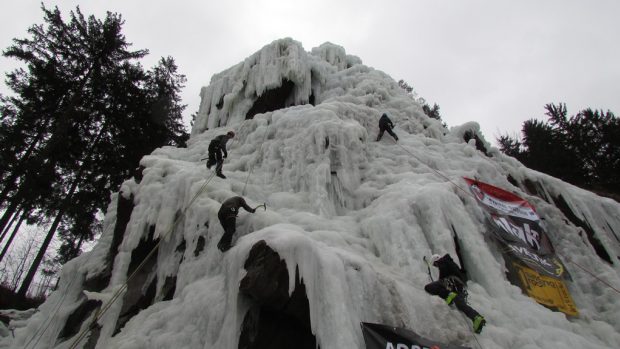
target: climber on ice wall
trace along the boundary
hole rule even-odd
[[[211,169],[211,166],[216,165],[216,175],[222,178],[226,178],[222,173],[223,162],[223,158],[226,158],[228,154],[227,153],[226,145],[227,141],[235,136],[234,131],[230,131],[226,134],[217,136],[210,142],[208,149],[208,155],[207,168]]]
[[[425,291],[432,295],[436,295],[445,300],[448,305],[454,303],[459,310],[472,320],[473,324],[473,328],[476,333],[480,333],[486,322],[483,316],[467,304],[466,298],[467,292],[463,274],[460,268],[453,260],[449,254],[446,254],[442,257],[434,253],[430,259],[429,263],[439,269],[439,279],[430,283],[425,286]]]
[[[224,230],[224,234],[216,246],[223,252],[224,252],[231,248],[231,244],[232,238],[236,230],[236,219],[240,207],[242,207],[247,211],[251,213],[255,212],[257,208],[251,208],[242,197],[236,196],[228,199],[223,202],[219,211],[218,212],[218,218]]]
[[[392,122],[388,117],[386,113],[385,114],[384,112],[379,121],[379,129],[380,129],[379,133],[377,137],[377,141],[381,141],[380,140],[386,130],[395,140],[396,141],[398,141],[398,137],[393,131],[394,124]]]

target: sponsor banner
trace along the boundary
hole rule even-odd
[[[533,221],[521,218],[487,212],[489,222],[493,232],[503,241],[512,243],[517,245],[521,245],[540,254],[548,254],[554,252],[550,242],[544,231],[539,225],[537,221]]]
[[[463,177],[470,187],[470,189],[480,203],[492,211],[496,211],[497,213],[538,221],[539,217],[534,208],[525,200],[514,194],[486,183],[480,182],[469,178]]]
[[[366,323],[362,322],[361,325],[365,343],[366,343],[366,349],[470,349],[472,348],[455,345],[444,344],[424,338],[409,330],[380,324]]]
[[[488,229],[494,238],[498,241],[506,260],[507,267],[513,271],[512,275],[518,275],[518,280],[512,280],[513,283],[518,284],[527,295],[535,299],[538,303],[571,316],[578,316],[578,311],[566,287],[561,279],[570,277],[564,265],[555,255],[553,247],[546,233],[539,224],[540,219],[533,206],[525,200],[514,194],[488,184],[464,177],[469,185],[471,191],[486,212]]]
[[[486,210],[488,229],[504,248],[504,252],[516,258],[529,267],[545,275],[558,278],[568,277],[564,265],[555,255],[553,247],[546,233],[538,223],[540,219],[534,208],[530,203],[516,195],[491,185],[464,177],[481,206]]]
[[[544,255],[540,255],[528,249],[521,245],[500,240],[500,244],[504,247],[502,252],[512,256],[526,265],[542,274],[549,276],[549,277],[560,278],[569,277],[564,265],[554,254]]]
[[[520,288],[539,303],[548,307],[562,312],[570,316],[578,316],[579,314],[575,304],[571,297],[567,288],[563,281],[540,274],[536,271],[518,263],[512,263],[517,273],[521,282]]]

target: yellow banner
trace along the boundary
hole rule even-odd
[[[539,303],[549,307],[554,308],[570,316],[578,316],[578,311],[563,281],[542,275],[534,270],[519,264],[513,262],[522,283],[522,288],[529,296],[533,298]]]

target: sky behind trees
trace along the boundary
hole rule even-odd
[[[209,84],[211,76],[238,63],[264,46],[279,38],[290,37],[302,43],[307,51],[327,41],[343,46],[348,53],[360,57],[364,64],[386,72],[396,80],[403,79],[431,104],[440,104],[442,117],[450,127],[474,120],[480,123],[486,139],[492,142],[500,133],[519,134],[523,120],[544,117],[544,104],[565,102],[571,114],[588,107],[618,112],[620,108],[620,64],[619,28],[616,23],[620,5],[617,1],[499,1],[393,1],[387,2],[359,0],[301,2],[297,1],[184,1],[172,3],[161,1],[113,1],[42,1],[48,8],[57,5],[66,14],[78,4],[83,13],[103,18],[106,11],[120,12],[125,20],[124,32],[133,49],[150,49],[150,55],[143,61],[147,67],[155,65],[161,56],[173,56],[188,81],[181,97],[187,105],[185,119],[188,124],[192,113],[198,109],[200,88]],[[39,0],[9,0],[0,4],[0,46],[3,50],[10,45],[12,38],[24,38],[28,27],[43,22]],[[2,56],[0,70],[4,73],[18,66]],[[0,92],[8,93],[3,83]]]

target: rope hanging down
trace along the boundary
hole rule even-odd
[[[121,287],[115,291],[112,297],[104,307],[98,310],[90,325],[85,330],[81,331],[70,347],[70,349],[75,349],[81,340],[83,339],[90,329],[92,329],[107,311],[127,288],[128,284],[142,268],[158,249],[162,240],[175,230],[177,225],[184,216],[187,211],[193,204],[200,194],[202,194],[215,174],[212,173],[190,201],[187,207],[183,210],[182,214],[177,217],[173,223],[169,231],[166,232],[158,242],[151,250],[143,260],[136,268]],[[247,120],[243,120],[245,121],[240,125],[239,130],[241,130]],[[257,208],[262,206],[266,211],[266,204],[255,207]],[[236,136],[230,146],[236,141]],[[199,160],[201,161],[208,158],[204,158]],[[246,180],[246,186],[247,184],[247,178]]]
[[[430,266],[430,260],[425,257],[427,256],[423,256],[423,260],[427,266],[428,271],[428,275],[432,283],[433,282],[434,282],[431,271]],[[484,349],[481,345],[476,336],[474,332],[472,330],[472,336],[476,342],[479,348]],[[466,319],[465,318],[461,312],[461,316],[460,318],[464,321],[465,325],[465,326],[469,328],[469,326]]]
[[[245,191],[247,186],[248,181],[253,171],[254,166],[251,166],[245,181],[245,183],[241,194],[244,195],[245,195]],[[268,128],[267,126],[262,140],[263,141],[261,141],[259,150],[261,150],[266,138],[266,136],[268,133]],[[257,152],[257,156],[258,156],[260,152]]]
[[[79,343],[86,335],[97,323],[112,305],[127,288],[128,284],[137,274],[146,263],[151,256],[155,253],[160,245],[162,240],[175,230],[177,225],[185,215],[187,211],[192,205],[199,195],[203,193],[211,179],[214,177],[214,173],[212,173],[190,201],[187,207],[183,210],[182,214],[177,217],[168,231],[164,234],[162,236],[159,241],[151,250],[143,260],[136,268],[121,287],[117,290],[107,304],[97,312],[90,325],[79,334],[70,347],[70,349],[75,349]]]
[[[69,292],[63,292],[62,296],[52,312],[34,334],[24,347],[27,348],[34,339],[37,338],[36,342],[33,344],[33,348],[36,347],[39,342],[51,324],[52,320],[63,304],[68,293]],[[78,273],[74,273],[66,289],[69,290],[80,274]],[[105,236],[114,226],[111,224],[109,224],[106,229],[100,236]]]
[[[49,327],[52,322],[52,320],[55,315],[59,310],[64,302],[68,292],[63,292],[61,299],[57,303],[53,311],[35,332],[34,334],[24,347],[24,348],[28,348],[34,339],[37,338],[33,345],[34,349],[38,344]],[[72,278],[67,287],[67,289],[70,289],[72,285],[77,278],[79,274],[75,273]]]
[[[593,277],[597,280],[610,288],[615,291],[615,292],[620,294],[620,290],[619,290],[597,276],[590,271],[585,268],[579,264],[573,261],[572,259],[563,257],[566,259],[571,263],[575,265],[580,268]]]
[[[85,336],[96,324],[113,304],[127,288],[128,284],[135,276],[152,256],[158,248],[161,243],[161,239],[136,268],[121,287],[115,293],[106,305],[97,312],[91,323],[86,329],[81,332],[69,348],[74,349]],[[181,219],[192,205],[197,197],[203,192],[209,182],[213,178],[214,174],[211,175],[195,195],[182,213],[173,223],[172,228],[161,237],[164,238],[174,230]],[[465,193],[475,198],[472,193],[464,189],[448,177],[439,171],[427,165],[411,152],[401,145],[395,142],[399,146],[417,160],[426,166],[438,175],[451,183],[456,187]],[[576,265],[610,288],[619,293],[617,289],[599,278],[585,268],[571,260],[568,261]],[[243,196],[250,176],[253,170],[251,166],[242,191]],[[266,204],[256,206],[256,209],[262,206],[266,211]],[[267,130],[261,143],[261,148],[267,134]],[[474,337],[479,347],[482,348],[476,337]],[[241,129],[247,120],[245,120],[240,127]]]
[[[454,185],[459,189],[468,195],[469,195],[476,199],[476,197],[470,192],[462,188],[448,177],[439,171],[434,169],[425,163],[416,156],[401,145],[394,141],[395,144],[399,146],[417,160],[422,164],[429,168],[437,174],[443,178],[447,180]],[[620,294],[620,290],[614,287],[605,281],[596,276],[595,274],[588,270],[584,267],[571,260],[560,255],[562,257],[569,261],[570,263],[574,264],[589,274],[593,277],[598,281],[602,283],[616,292]]]
[[[435,169],[428,165],[423,161],[400,144],[393,140],[393,142],[404,150],[421,163],[430,169],[438,175],[451,183],[466,194],[471,196],[475,198],[473,194],[466,190],[462,188],[456,183],[447,176],[442,173],[438,170]]]

